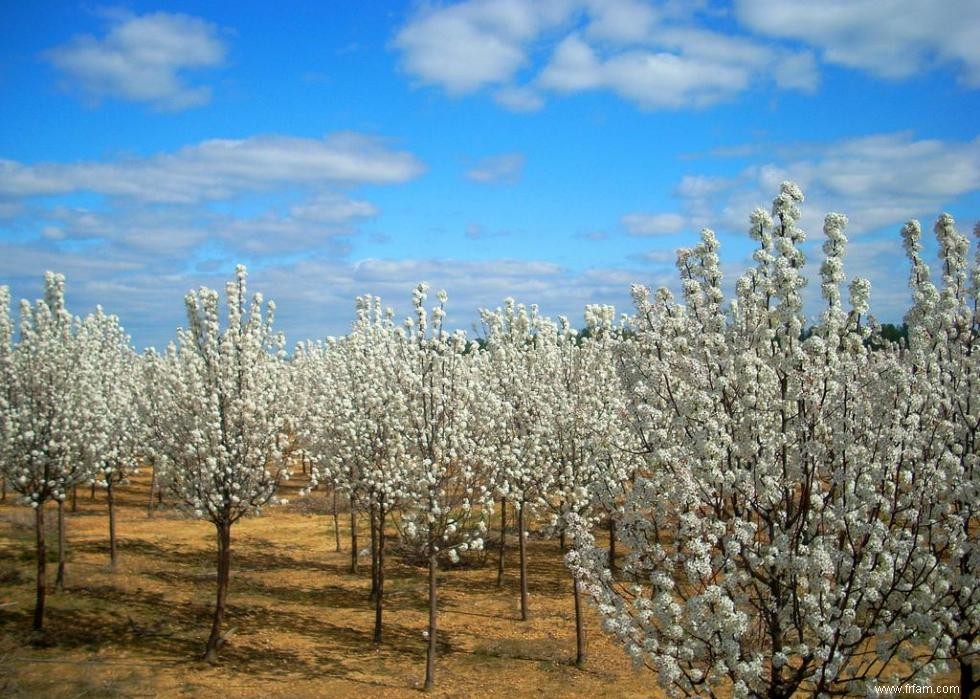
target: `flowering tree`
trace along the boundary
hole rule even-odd
[[[425,689],[434,687],[438,613],[437,598],[437,575],[440,558],[456,562],[463,551],[481,549],[494,502],[488,466],[492,453],[485,425],[480,424],[477,411],[482,397],[480,390],[484,354],[477,351],[477,343],[468,343],[463,332],[449,333],[443,329],[446,293],[439,291],[439,305],[432,310],[431,319],[424,305],[428,286],[422,282],[413,293],[414,321],[406,321],[407,330],[393,374],[404,402],[402,407],[405,429],[400,433],[406,441],[403,451],[409,459],[401,526],[403,540],[418,551],[427,562],[429,603],[428,640]]]
[[[137,363],[138,358],[116,316],[105,314],[100,306],[96,312],[86,317],[81,324],[77,338],[81,366],[79,372],[87,383],[90,418],[86,425],[86,443],[91,465],[92,478],[101,486],[107,489],[109,520],[110,565],[114,570],[117,562],[115,507],[114,491],[116,486],[137,472],[137,456],[142,434],[139,412],[133,408],[138,403],[140,390],[140,372]]]
[[[902,231],[906,250],[911,262],[910,286],[913,292],[913,305],[905,319],[909,328],[907,361],[911,368],[911,379],[923,386],[921,403],[911,428],[934,436],[919,449],[930,458],[942,460],[944,469],[938,492],[940,525],[928,542],[939,566],[939,581],[932,598],[927,598],[925,610],[939,627],[929,628],[920,640],[959,667],[961,696],[972,696],[978,689],[978,671],[974,666],[980,653],[980,555],[977,534],[980,529],[980,311],[980,245],[972,266],[968,262],[969,241],[956,230],[953,219],[946,213],[939,218],[934,228],[939,244],[942,285],[937,288],[921,255],[921,230],[918,221],[909,221]],[[973,231],[980,239],[980,223]]]
[[[635,288],[634,353],[623,361],[633,409],[629,421],[646,450],[646,463],[625,486],[616,525],[626,546],[620,585],[607,570],[605,552],[595,549],[587,525],[576,528],[576,551],[568,558],[600,606],[607,628],[619,637],[635,660],[655,670],[663,687],[676,694],[789,697],[798,692],[826,695],[860,691],[884,675],[887,661],[899,657],[913,661],[910,666],[889,664],[887,672],[922,677],[935,669],[929,657],[910,659],[910,640],[928,623],[914,610],[934,581],[934,558],[928,550],[936,483],[942,480],[941,460],[923,454],[908,421],[920,399],[894,347],[868,351],[868,282],[851,282],[851,311],[843,310],[840,300],[845,217],[827,215],[821,280],[827,307],[813,333],[803,341],[801,232],[796,226],[802,194],[794,184],[785,183],[773,205],[773,219],[763,209],[752,213],[751,235],[757,240],[756,265],[737,280],[735,299],[725,305],[715,236],[704,230],[700,245],[677,255],[686,305],[675,304],[669,292]]]
[[[606,306],[589,306],[586,310],[587,333],[581,336],[564,317],[542,343],[544,370],[551,378],[544,388],[544,404],[550,407],[541,424],[543,445],[547,467],[540,473],[538,506],[550,515],[549,531],[562,537],[572,523],[588,531],[598,522],[599,512],[593,505],[602,502],[598,495],[609,490],[609,483],[618,484],[625,475],[621,468],[629,459],[621,426],[625,402],[613,355],[617,339],[613,326],[614,308]],[[575,565],[571,566],[576,635],[576,666],[583,667],[586,660],[586,645],[581,594],[581,578]]]
[[[0,288],[0,388],[1,469],[11,488],[21,496],[21,501],[34,509],[37,556],[36,601],[32,627],[37,633],[43,630],[46,584],[46,547],[44,527],[44,506],[49,501],[63,502],[69,488],[89,477],[84,446],[85,426],[89,405],[86,393],[88,386],[81,376],[77,341],[78,321],[64,307],[64,276],[49,272],[45,274],[45,297],[32,305],[25,300],[21,302],[19,341],[12,345],[12,327],[9,311],[9,292],[6,287]]]
[[[406,411],[397,373],[404,338],[393,325],[391,310],[383,310],[380,297],[363,296],[357,299],[357,314],[352,333],[315,351],[305,350],[301,363],[312,366],[313,380],[308,380],[310,395],[302,429],[314,459],[311,488],[326,478],[348,493],[353,509],[358,502],[370,512],[372,564],[372,598],[375,608],[374,642],[382,641],[387,526],[391,512],[398,506],[405,493],[405,440],[398,437],[409,428],[404,424]],[[352,562],[356,562],[356,538],[353,542]]]
[[[166,426],[156,432],[164,441],[157,445],[165,483],[184,509],[213,523],[217,533],[218,584],[215,609],[204,658],[209,662],[217,662],[231,562],[231,528],[241,517],[258,512],[269,502],[275,502],[279,483],[289,477],[287,424],[284,417],[283,336],[272,332],[274,303],[263,304],[262,294],[255,294],[249,303],[246,290],[246,269],[239,265],[235,280],[226,285],[228,316],[226,329],[220,328],[218,292],[204,288],[185,297],[190,328],[178,330],[178,343],[161,367],[171,370],[160,377],[161,407]]]
[[[554,324],[538,315],[536,306],[526,307],[508,298],[502,307],[494,311],[484,310],[481,315],[485,336],[487,360],[486,382],[494,401],[487,400],[483,407],[484,421],[495,425],[491,435],[498,448],[494,469],[494,482],[501,498],[501,522],[497,585],[502,582],[506,541],[506,505],[509,500],[516,510],[518,535],[520,610],[522,620],[529,619],[526,542],[526,509],[535,505],[542,494],[538,489],[547,486],[541,422],[548,408],[542,387],[554,378],[541,360],[545,355],[541,343],[554,338]]]

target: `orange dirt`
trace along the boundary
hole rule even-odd
[[[118,490],[119,567],[114,574],[108,570],[108,524],[104,490],[92,502],[87,488],[78,489],[79,513],[68,515],[67,589],[62,593],[49,592],[44,647],[32,646],[30,629],[34,598],[33,516],[28,508],[13,504],[13,494],[0,507],[0,696],[26,697],[191,696],[260,697],[418,697],[424,674],[427,597],[425,570],[404,565],[393,552],[388,555],[384,643],[372,644],[373,607],[369,601],[370,557],[362,557],[360,575],[349,574],[349,519],[341,517],[343,552],[336,553],[328,499],[322,493],[299,499],[293,486],[286,490],[291,503],[237,523],[233,529],[232,573],[225,629],[235,629],[215,668],[199,660],[208,633],[215,592],[215,530],[211,524],[186,518],[168,508],[147,517],[148,479],[141,477]],[[510,547],[504,587],[498,590],[494,555],[481,567],[443,571],[440,580],[440,655],[437,665],[435,696],[663,697],[650,671],[633,668],[619,646],[601,634],[596,611],[588,608],[589,657],[585,670],[574,668],[574,617],[571,582],[554,541],[532,541],[528,550],[532,620],[520,622],[515,547]],[[50,591],[57,566],[56,510],[47,512]],[[370,544],[365,525],[358,544],[364,549]]]

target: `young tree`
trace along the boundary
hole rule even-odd
[[[541,472],[542,481],[537,486],[539,508],[551,514],[549,530],[563,537],[573,523],[588,530],[598,523],[601,511],[593,506],[604,501],[598,497],[623,480],[630,457],[621,423],[625,400],[614,359],[617,337],[614,322],[615,310],[609,306],[590,306],[586,308],[587,333],[578,334],[564,317],[541,344],[546,374],[552,378],[544,388],[548,410],[541,423],[542,441],[548,467]],[[586,644],[583,603],[581,597],[582,581],[576,566],[570,566],[575,616],[576,642],[575,665],[582,668],[586,661]]]
[[[945,469],[939,481],[939,514],[942,524],[929,542],[940,569],[934,598],[927,598],[925,610],[939,627],[929,628],[920,640],[953,663],[959,671],[961,696],[973,696],[980,685],[976,664],[980,653],[980,549],[977,533],[980,529],[980,310],[980,244],[972,266],[968,261],[969,244],[948,214],[942,214],[935,226],[941,265],[941,286],[937,287],[921,254],[921,230],[918,221],[910,220],[903,229],[904,245],[911,262],[910,286],[913,292],[913,305],[907,314],[908,342],[907,361],[911,368],[911,379],[923,385],[921,404],[914,427],[934,437],[919,448],[931,459],[940,459]],[[973,231],[980,240],[980,223]]]
[[[483,354],[458,331],[451,334],[443,329],[446,293],[439,291],[439,305],[431,311],[431,319],[424,305],[428,287],[423,282],[413,292],[415,320],[406,322],[407,330],[393,374],[404,401],[402,408],[405,427],[400,433],[406,441],[404,452],[409,459],[401,527],[403,540],[414,547],[427,561],[429,602],[428,641],[425,686],[427,690],[434,686],[438,619],[437,576],[440,558],[456,562],[463,551],[481,549],[494,502],[488,465],[493,455],[487,433],[493,426],[480,423],[478,409],[482,396],[481,387]]]
[[[570,562],[586,580],[610,631],[617,635],[636,661],[652,667],[667,691],[688,696],[758,696],[827,695],[865,691],[887,672],[895,679],[929,676],[936,664],[907,656],[915,648],[908,643],[927,623],[915,606],[934,581],[935,560],[928,549],[940,460],[922,456],[918,434],[908,430],[921,398],[893,346],[872,352],[868,348],[868,282],[852,281],[850,313],[840,303],[845,217],[833,213],[826,217],[822,288],[828,307],[814,331],[804,342],[802,232],[797,227],[802,192],[785,182],[773,205],[773,219],[762,209],[752,214],[751,234],[758,243],[755,266],[737,280],[735,300],[725,305],[715,235],[703,230],[700,245],[677,254],[686,305],[675,304],[669,292],[635,288],[635,355],[625,358],[624,369],[632,404],[630,423],[646,448],[646,464],[627,485],[616,525],[626,546],[620,585],[607,571],[605,552],[595,548],[588,527],[579,525]],[[908,666],[889,662],[897,657],[911,662]]]
[[[137,455],[142,435],[139,412],[133,408],[139,402],[141,371],[137,363],[138,358],[116,316],[106,314],[99,306],[95,313],[86,317],[80,326],[78,340],[81,363],[80,372],[84,374],[91,390],[89,398],[91,418],[86,426],[87,442],[94,461],[90,468],[97,484],[107,489],[109,521],[110,566],[115,571],[118,557],[117,550],[114,488],[138,471]]]
[[[370,512],[372,564],[372,582],[371,597],[375,607],[374,642],[382,642],[387,526],[390,515],[404,495],[405,463],[404,440],[398,437],[404,429],[404,398],[400,392],[396,370],[402,338],[392,323],[392,310],[382,310],[381,298],[366,296],[357,299],[357,316],[351,333],[316,354],[307,352],[303,361],[314,366],[312,373],[319,378],[309,382],[312,392],[305,422],[305,439],[314,458],[311,487],[326,479],[332,480],[334,489],[340,488],[347,492],[352,503],[359,503]]]
[[[245,266],[238,265],[235,279],[226,285],[227,327],[222,331],[219,316],[219,294],[206,287],[185,296],[190,328],[178,330],[178,346],[172,349],[162,366],[168,368],[159,387],[166,428],[158,434],[167,440],[158,445],[165,483],[184,509],[211,522],[216,528],[218,577],[215,609],[204,657],[208,662],[217,662],[231,565],[231,529],[235,522],[276,500],[278,485],[289,476],[289,434],[285,418],[282,374],[284,337],[272,331],[274,303],[263,304],[262,294],[255,294],[248,303]]]
[[[70,488],[89,477],[84,425],[88,422],[89,386],[81,372],[77,340],[78,322],[66,309],[64,299],[64,276],[50,272],[45,275],[45,297],[32,305],[25,300],[21,302],[18,343],[12,344],[12,325],[9,312],[9,290],[0,286],[0,382],[2,386],[0,436],[3,476],[25,504],[34,509],[37,558],[36,600],[33,621],[34,632],[43,631],[46,588],[46,552],[44,508],[48,501],[62,502]]]
[[[546,355],[541,344],[553,340],[556,330],[551,322],[539,316],[536,306],[526,307],[509,298],[495,311],[483,310],[481,314],[485,337],[486,369],[485,382],[493,400],[487,400],[482,408],[484,418],[497,426],[491,436],[498,448],[493,481],[500,496],[501,512],[500,547],[498,554],[498,587],[502,582],[506,541],[506,519],[507,503],[511,502],[516,512],[516,523],[518,536],[520,608],[521,620],[529,619],[526,540],[528,509],[533,507],[544,494],[539,488],[547,488],[546,456],[540,427],[548,408],[549,397],[542,387],[554,379],[542,359]],[[495,410],[497,414],[491,418],[490,413]]]

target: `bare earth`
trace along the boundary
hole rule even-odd
[[[117,491],[120,564],[115,574],[108,570],[108,524],[104,490],[91,501],[88,489],[79,489],[77,514],[69,514],[67,588],[63,593],[51,592],[57,565],[56,509],[47,510],[49,562],[45,647],[32,646],[30,629],[34,600],[34,552],[33,513],[8,497],[0,506],[0,697],[214,696],[235,697],[419,697],[424,672],[427,601],[425,570],[408,566],[391,552],[387,566],[385,640],[379,647],[372,643],[374,611],[369,599],[370,557],[362,557],[360,574],[349,574],[349,521],[341,516],[343,552],[335,552],[333,521],[326,496],[316,493],[304,500],[287,488],[292,503],[238,523],[233,529],[232,573],[225,629],[235,629],[216,668],[199,661],[208,632],[215,593],[215,532],[211,524],[185,518],[167,507],[147,517],[148,478],[140,477]],[[440,581],[440,650],[434,696],[663,697],[650,671],[632,668],[623,651],[601,633],[597,612],[588,608],[589,657],[586,670],[574,668],[574,615],[570,580],[555,542],[533,540],[528,551],[532,620],[520,622],[515,548],[508,551],[508,568],[503,587],[497,589],[495,557],[491,552],[485,566],[443,571]],[[366,549],[368,532],[364,525],[359,545]]]

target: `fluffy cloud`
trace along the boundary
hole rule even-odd
[[[483,158],[465,173],[468,180],[481,183],[502,183],[511,184],[515,183],[520,179],[525,163],[525,155],[518,153],[509,153]]]
[[[747,239],[741,234],[747,227],[749,212],[758,205],[767,208],[783,180],[799,182],[806,196],[801,225],[808,232],[809,278],[818,279],[823,216],[830,211],[841,211],[849,217],[847,274],[868,277],[873,283],[873,310],[882,318],[899,321],[909,301],[905,275],[894,271],[906,268],[898,231],[907,218],[921,218],[927,228],[943,209],[963,197],[980,192],[980,138],[965,143],[916,138],[908,131],[847,139],[829,143],[800,143],[773,148],[765,159],[753,148],[757,162],[727,175],[690,175],[683,177],[674,190],[680,201],[680,213],[651,215],[631,214],[624,217],[621,223],[634,234],[669,233],[686,221],[690,228],[710,227],[731,235],[722,253],[726,259],[746,251]],[[810,290],[807,307],[812,311],[821,305],[817,286]],[[662,247],[642,257],[651,262],[667,254]],[[732,266],[726,276],[730,282],[748,260]],[[968,230],[974,222],[964,220],[962,227]],[[746,157],[740,148],[737,156]]]
[[[66,86],[94,100],[110,97],[145,103],[159,109],[176,111],[202,105],[210,101],[211,91],[208,86],[188,84],[183,74],[186,70],[214,67],[222,64],[227,51],[216,26],[201,19],[181,14],[159,13],[120,17],[103,38],[90,35],[77,35],[67,43],[49,50],[45,56],[62,73]]]
[[[506,83],[527,60],[525,47],[543,28],[563,15],[562,3],[519,0],[472,0],[455,5],[422,11],[398,32],[393,45],[403,53],[403,69],[424,82],[441,85],[452,94],[465,94],[486,85]]]
[[[0,196],[15,197],[54,195],[85,191],[148,202],[169,203],[189,203],[230,198],[248,192],[266,191],[285,184],[315,186],[371,183],[376,184],[403,182],[418,176],[425,168],[412,153],[392,150],[381,140],[353,133],[339,133],[319,140],[273,135],[239,139],[213,139],[156,156],[107,162],[45,163],[29,165],[9,160],[0,160]]]
[[[980,7],[975,0],[945,0],[941,2],[923,2],[919,0],[826,0],[817,4],[806,0],[736,0],[736,13],[742,23],[756,32],[776,37],[803,41],[819,49],[824,60],[845,66],[867,70],[884,77],[904,78],[944,64],[951,64],[958,69],[964,82],[974,87],[980,87]]]
[[[671,2],[657,7],[638,0],[554,0],[550,2],[470,0],[448,6],[426,9],[401,29],[393,44],[401,51],[405,70],[423,82],[443,86],[451,95],[470,93],[489,85],[497,86],[493,99],[513,111],[533,111],[542,107],[545,93],[566,94],[595,89],[608,90],[646,109],[669,109],[705,106],[729,99],[758,82],[771,82],[785,89],[812,91],[819,81],[815,59],[810,52],[796,52],[702,28],[694,4],[680,10]],[[522,71],[531,75],[522,87],[515,84]]]
[[[171,282],[182,292],[201,279],[209,260],[230,270],[231,261],[255,259],[278,260],[304,255],[344,258],[350,253],[349,237],[357,234],[363,221],[379,214],[378,206],[350,191],[361,185],[397,184],[411,179],[423,172],[423,165],[413,154],[393,149],[380,140],[353,133],[338,133],[319,140],[273,135],[234,140],[211,140],[149,157],[87,162],[27,164],[0,160],[0,204],[6,241],[1,250],[0,278],[20,288],[39,278],[46,268],[68,272],[83,299],[112,305],[106,293],[136,288],[133,307],[143,303],[140,319],[154,310],[151,291],[156,279],[166,289]],[[179,315],[179,294],[173,311]]]
[[[812,92],[820,86],[818,59],[894,78],[905,78],[939,66],[953,66],[967,86],[980,87],[980,5],[971,0],[931,3],[918,0],[833,0],[817,4],[803,0],[736,0],[734,13],[740,24],[724,31],[717,30],[716,11],[699,3],[650,3],[639,0],[503,0],[467,0],[446,6],[428,6],[402,27],[393,44],[401,52],[403,69],[422,83],[440,86],[455,96],[494,86],[493,98],[507,109],[526,112],[540,109],[547,94],[565,95],[586,90],[608,90],[646,110],[703,107],[732,99],[752,87],[774,85],[779,89]]]
[[[622,217],[621,222],[630,234],[636,236],[655,236],[676,234],[684,229],[687,221],[684,216],[674,213],[660,213],[656,214],[644,213],[630,213]]]

